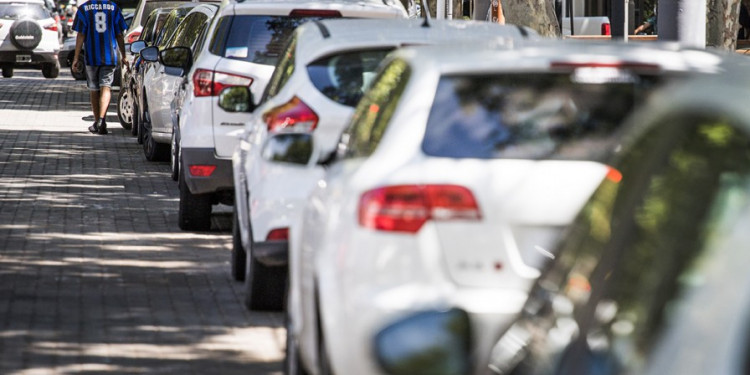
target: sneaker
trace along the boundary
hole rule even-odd
[[[99,120],[95,121],[88,129],[91,133],[95,133],[95,134],[99,132],[99,124],[98,126]]]
[[[104,135],[108,134],[107,127],[107,125],[105,119],[100,119],[100,122],[98,128],[98,134],[103,135]]]

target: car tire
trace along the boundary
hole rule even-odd
[[[253,245],[252,232],[250,232],[250,238],[246,252],[246,260],[244,284],[244,301],[246,308],[252,311],[283,311],[284,307],[284,299],[287,281],[287,266],[267,266],[262,264],[253,257],[252,250]]]
[[[246,256],[246,252],[242,245],[237,209],[236,204],[233,216],[232,239],[231,262],[231,274],[233,279],[237,281],[244,281],[245,277]]]
[[[211,216],[212,200],[211,194],[192,194],[189,190],[185,181],[184,173],[180,173],[179,186],[180,197],[178,215],[178,225],[182,230],[191,231],[209,231],[211,226]]]
[[[2,70],[2,76],[5,78],[12,78],[14,74],[14,69],[11,67],[3,67]]]
[[[156,142],[153,138],[150,130],[144,127],[143,142],[142,146],[143,146],[144,155],[148,161],[166,161],[167,159],[169,150],[167,149],[167,145],[160,143]]]
[[[118,95],[117,108],[118,118],[121,125],[124,129],[128,130],[132,129],[133,125],[133,104],[132,95],[127,88],[120,88]]]
[[[170,151],[170,159],[171,177],[173,181],[178,181],[179,173],[179,162],[180,158],[179,147],[179,143],[177,135],[177,130],[173,129],[171,138]]]
[[[140,121],[139,122],[140,116],[139,111],[137,103],[136,104],[134,100],[133,103],[133,123],[131,129],[131,135],[134,136],[138,136],[139,133]]]
[[[48,63],[43,65],[41,70],[44,77],[48,79],[53,79],[58,77],[59,76],[60,68],[59,62],[54,62],[56,63]]]

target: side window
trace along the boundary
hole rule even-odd
[[[547,291],[576,306],[575,316],[581,318],[579,326],[582,332],[588,332],[587,340],[600,340],[602,350],[584,361],[583,365],[593,365],[604,358],[625,367],[624,373],[644,373],[642,365],[648,362],[650,351],[671,324],[675,309],[705,275],[707,262],[714,248],[711,240],[722,234],[722,225],[736,223],[738,202],[750,202],[750,139],[725,119],[698,114],[685,114],[659,121],[659,127],[645,134],[614,164],[622,173],[615,176],[616,183],[605,181],[590,200],[575,223],[558,254],[557,262],[536,285],[555,285]],[[596,318],[585,314],[596,310]]]
[[[281,58],[269,82],[264,98],[272,97],[276,95],[282,87],[283,87],[294,72],[296,43],[297,39],[295,34],[290,40],[281,56]]]
[[[174,47],[179,46],[191,48],[193,47],[195,42],[198,38],[203,29],[202,27],[207,19],[206,15],[202,13],[192,13],[185,18],[179,25],[175,33],[176,33],[169,46],[170,47]]]
[[[357,105],[349,127],[342,136],[342,142],[346,144],[344,158],[356,158],[370,156],[375,150],[383,135],[404,91],[410,75],[410,68],[404,60],[394,60],[388,64],[374,81],[371,87]]]

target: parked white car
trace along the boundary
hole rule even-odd
[[[252,309],[281,308],[285,294],[286,269],[285,256],[270,256],[275,252],[285,252],[290,226],[296,220],[307,197],[323,174],[323,168],[314,164],[297,164],[278,155],[294,144],[266,143],[269,135],[278,132],[310,132],[322,152],[332,153],[363,92],[375,75],[378,65],[389,52],[403,45],[422,45],[453,42],[495,41],[500,44],[537,36],[531,29],[480,22],[433,20],[425,25],[425,21],[417,19],[379,20],[339,20],[321,21],[300,26],[295,32],[270,82],[261,105],[255,109],[232,159],[235,195],[235,225],[231,267],[234,279],[245,280],[245,304]],[[219,103],[231,109],[232,104]],[[249,102],[244,98],[239,102]]]
[[[299,365],[314,374],[381,374],[373,356],[372,337],[386,324],[418,310],[459,308],[467,311],[473,324],[474,363],[485,364],[495,339],[522,307],[540,266],[553,255],[553,244],[603,180],[619,181],[621,173],[598,161],[617,147],[622,119],[657,87],[692,73],[716,71],[720,58],[710,52],[651,45],[557,41],[550,43],[516,43],[513,49],[464,46],[407,48],[396,52],[385,60],[377,77],[358,105],[327,170],[306,203],[300,221],[290,233],[287,363]],[[270,139],[294,137],[295,148],[313,149],[310,164],[318,158],[316,141],[306,134],[277,134]]]
[[[44,78],[55,78],[59,75],[60,65],[58,59],[60,47],[57,22],[45,5],[44,0],[0,0],[0,66],[3,78],[11,78],[14,74],[14,68],[24,68],[41,69]]]
[[[212,206],[221,203],[232,205],[234,201],[231,156],[238,143],[237,136],[230,133],[241,129],[249,114],[225,112],[217,107],[219,91],[228,86],[248,86],[255,98],[260,98],[288,39],[295,27],[307,21],[326,18],[406,18],[406,11],[398,0],[353,0],[337,1],[329,0],[283,1],[261,0],[252,2],[230,1],[223,3],[209,34],[212,38],[197,54],[189,72],[185,76],[184,87],[175,95],[172,116],[174,130],[171,142],[171,163],[174,177],[180,184],[179,226],[184,230],[209,230]]]
[[[179,52],[185,55],[195,56],[193,52],[203,47],[204,43],[208,38],[208,30],[219,8],[218,4],[204,3],[193,7],[180,22],[177,28],[165,47],[165,51],[159,51],[159,46],[150,46],[140,51],[140,55],[147,64],[143,74],[143,97],[141,101],[144,106],[141,110],[143,114],[143,148],[146,158],[151,161],[166,159],[170,140],[172,136],[171,105],[177,86],[181,84],[185,69],[165,66],[160,54],[167,53],[166,50],[181,48]],[[186,6],[182,5],[178,9]]]

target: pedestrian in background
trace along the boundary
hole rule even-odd
[[[91,133],[107,134],[106,114],[111,98],[111,87],[114,80],[114,73],[117,65],[120,60],[126,69],[128,68],[125,56],[125,46],[123,34],[127,27],[119,5],[109,0],[90,0],[78,7],[72,28],[78,33],[77,35],[73,65],[77,72],[82,68],[80,57],[81,49],[85,46],[85,64],[87,83],[90,93],[90,99],[95,121],[89,128]],[[118,58],[116,45],[122,58]]]

